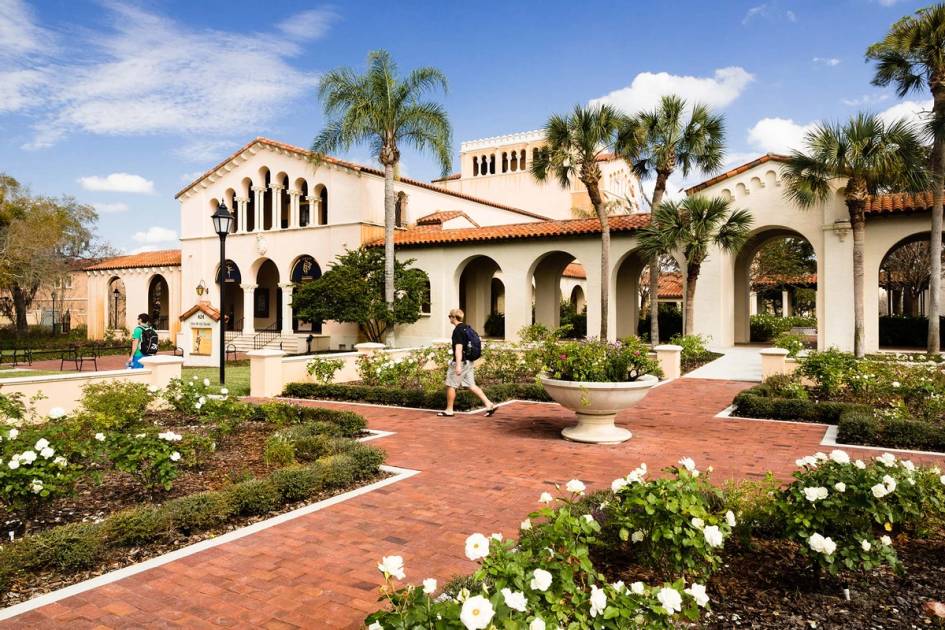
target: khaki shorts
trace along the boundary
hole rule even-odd
[[[455,361],[450,361],[447,371],[445,383],[447,387],[455,388],[466,387],[470,387],[475,385],[474,369],[473,362],[469,361],[463,361],[460,374],[455,373]]]

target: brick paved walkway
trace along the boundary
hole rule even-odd
[[[640,405],[617,419],[636,434],[629,442],[616,446],[579,445],[561,440],[558,431],[570,421],[570,414],[556,406],[521,403],[503,407],[494,418],[462,416],[446,421],[424,412],[359,406],[354,408],[368,418],[370,427],[398,432],[373,443],[387,449],[389,464],[420,470],[421,474],[352,500],[41,608],[6,622],[5,628],[251,627],[274,628],[355,628],[367,613],[377,608],[376,591],[380,577],[374,567],[382,555],[403,554],[408,578],[417,584],[425,577],[437,577],[442,585],[451,575],[470,572],[475,565],[463,557],[463,542],[470,532],[514,534],[526,513],[536,508],[538,495],[554,483],[580,477],[592,489],[608,487],[611,480],[645,461],[652,470],[675,463],[681,456],[693,456],[701,470],[714,465],[713,479],[756,477],[768,470],[787,477],[797,456],[817,452],[824,430],[819,426],[719,420],[714,418],[747,383],[683,379],[654,389]]]

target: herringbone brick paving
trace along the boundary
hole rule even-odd
[[[684,379],[654,389],[640,405],[618,416],[618,422],[635,432],[630,442],[614,446],[574,444],[561,439],[559,432],[574,416],[555,405],[517,403],[503,407],[495,417],[461,416],[445,421],[428,412],[363,406],[350,407],[368,418],[370,427],[397,433],[372,443],[387,450],[389,464],[422,471],[419,475],[323,510],[26,613],[1,625],[5,628],[133,628],[137,627],[354,628],[377,606],[376,597],[380,576],[375,567],[382,555],[404,555],[408,580],[415,582],[434,576],[442,584],[456,573],[468,573],[476,566],[463,556],[463,542],[470,532],[514,534],[526,514],[537,507],[537,496],[557,483],[580,477],[592,489],[609,487],[609,482],[645,461],[652,470],[675,463],[681,456],[693,456],[701,470],[713,465],[713,480],[758,477],[768,470],[787,478],[797,457],[820,450],[823,426],[714,419],[748,383]]]

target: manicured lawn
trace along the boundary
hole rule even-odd
[[[10,369],[8,370],[0,370],[0,379],[27,377],[62,374],[70,371],[50,370],[37,370],[15,369]]]
[[[250,368],[248,359],[228,362],[226,366],[226,385],[232,395],[239,396],[249,395],[250,389]],[[192,379],[195,375],[200,379],[208,378],[212,384],[219,385],[219,368],[215,367],[183,367],[182,376],[184,380]]]

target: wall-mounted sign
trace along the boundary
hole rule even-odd
[[[199,325],[195,322],[191,327],[191,337],[192,341],[191,354],[201,356],[208,356],[212,354],[212,328],[208,325]]]

